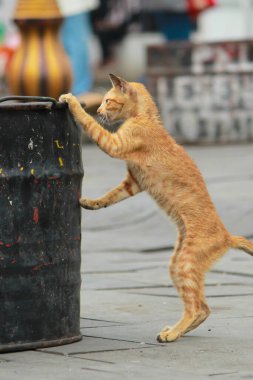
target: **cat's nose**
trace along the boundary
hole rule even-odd
[[[97,110],[97,113],[100,114],[101,114],[101,108],[100,106]]]

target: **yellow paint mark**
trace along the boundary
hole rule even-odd
[[[55,140],[56,145],[58,149],[64,149],[64,146],[59,143],[59,140]]]
[[[24,167],[20,167],[20,168],[21,173],[24,169]]]
[[[35,174],[35,170],[34,169],[30,169],[32,170],[30,171],[33,176]]]
[[[3,169],[1,167],[0,169],[0,174],[2,174],[3,173]]]
[[[60,156],[59,158],[58,161],[59,159],[59,164],[61,167],[64,166],[64,163],[62,158]]]

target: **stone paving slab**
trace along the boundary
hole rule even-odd
[[[69,355],[50,354],[39,351],[28,351],[24,352],[1,354],[0,359],[0,375],[2,380],[36,380],[74,380],[95,379],[108,380],[112,379],[112,374],[105,368],[101,369],[93,360],[86,360],[82,358],[67,356]]]
[[[97,211],[83,211],[81,318],[82,341],[69,345],[16,353],[0,354],[0,378],[4,380],[58,380],[81,380],[155,379],[253,379],[253,328],[253,258],[244,253],[232,250],[217,263],[206,278],[206,294],[213,313],[200,327],[173,344],[161,344],[156,341],[156,334],[166,325],[176,322],[181,315],[182,305],[168,275],[168,262],[176,236],[176,228],[145,193],[105,210]],[[218,210],[225,224],[232,233],[253,236],[253,145],[219,147],[190,147],[189,151],[201,168]],[[106,156],[96,146],[86,146],[84,150],[85,176],[83,194],[95,198],[119,183],[125,175],[125,164]]]
[[[211,378],[220,379],[235,379],[252,378],[253,366],[248,363],[249,357],[242,356],[241,351],[238,347],[234,347],[231,341],[223,345],[218,346],[216,341],[198,343],[199,337],[193,339],[184,338],[176,345],[167,347],[129,351],[126,359],[120,352],[113,353],[107,352],[100,355],[101,359],[111,361],[117,365],[120,369],[121,375],[125,370],[128,374],[128,379],[140,376],[139,378],[162,378],[173,379],[177,378],[182,379],[207,379]],[[93,354],[89,354],[85,357],[93,358]],[[190,349],[191,355],[188,354]]]

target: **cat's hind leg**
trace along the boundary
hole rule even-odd
[[[171,342],[176,340],[187,332],[195,328],[207,318],[210,312],[204,297],[204,272],[201,268],[197,259],[198,254],[194,252],[193,248],[186,243],[184,243],[182,248],[178,255],[174,270],[176,273],[173,280],[176,284],[176,286],[184,303],[184,312],[180,321],[170,328],[166,328],[161,331],[157,338],[159,342]]]
[[[169,270],[171,278],[175,287],[177,288],[177,279],[178,265],[177,267],[178,256],[182,248],[183,240],[184,239],[182,234],[179,232],[178,240],[177,241],[173,252],[170,261],[169,266]],[[178,290],[179,292],[179,289]]]
[[[101,197],[96,199],[81,198],[79,202],[82,207],[87,209],[94,210],[110,206],[111,205],[117,203],[134,195],[141,191],[141,190],[135,181],[134,177],[132,176],[131,172],[128,171],[126,178],[116,187]]]
[[[169,270],[170,276],[175,287],[179,292],[179,288],[177,286],[177,262],[179,253],[181,250],[183,242],[183,234],[180,233],[180,231],[179,231],[179,235],[172,254],[170,259],[169,266]],[[171,326],[165,326],[162,332],[168,332],[171,328]]]

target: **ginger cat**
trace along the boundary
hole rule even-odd
[[[143,85],[139,83],[130,83],[110,73],[110,77],[113,87],[105,95],[97,112],[111,122],[118,120],[124,121],[116,133],[111,133],[103,128],[88,114],[84,111],[74,96],[70,94],[62,95],[59,101],[68,103],[71,112],[76,120],[103,151],[113,157],[127,161],[127,177],[116,187],[98,199],[81,198],[80,203],[82,207],[93,210],[109,206],[132,196],[142,191],[147,191],[167,214],[172,217],[178,228],[178,238],[169,266],[171,278],[184,304],[184,311],[181,319],[174,326],[165,328],[159,333],[157,338],[159,342],[172,342],[199,325],[211,314],[204,295],[204,280],[206,272],[216,260],[222,256],[229,248],[236,248],[241,249],[253,256],[253,243],[242,237],[231,236],[218,216],[201,174],[193,161],[182,147],[178,145],[163,126],[159,116],[157,108],[151,96]]]

